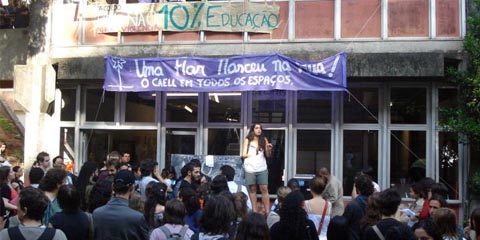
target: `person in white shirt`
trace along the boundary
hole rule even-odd
[[[220,168],[221,174],[225,176],[226,177],[228,182],[227,182],[229,190],[232,194],[239,192],[244,192],[247,196],[247,206],[250,211],[253,210],[249,195],[247,188],[243,185],[234,181],[235,172],[234,168],[228,165],[225,165]]]

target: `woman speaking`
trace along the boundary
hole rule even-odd
[[[265,209],[265,214],[268,214],[270,210],[270,202],[268,190],[268,172],[266,158],[271,156],[272,145],[263,134],[263,130],[261,124],[253,124],[250,128],[247,136],[243,143],[242,153],[241,157],[244,159],[245,177],[245,181],[249,189],[249,193],[253,211],[257,212],[256,202],[257,184],[259,187],[262,195],[262,199]]]

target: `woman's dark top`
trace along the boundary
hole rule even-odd
[[[285,239],[286,240],[290,240],[290,234],[289,234],[284,231],[286,230],[281,228],[280,222],[278,222],[273,225],[272,226],[270,230],[270,238],[278,240],[277,239],[281,240]],[[310,220],[307,220],[307,227],[306,225],[307,236],[308,237],[303,240],[318,240],[318,234],[316,230],[315,224]]]
[[[50,219],[50,223],[55,229],[59,229],[63,231],[69,240],[83,240],[88,239],[89,233],[89,229],[90,225],[88,217],[86,213],[82,211],[79,211],[75,213],[64,213],[63,211],[57,213]]]

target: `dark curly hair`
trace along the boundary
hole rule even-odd
[[[184,219],[186,212],[184,204],[179,200],[174,199],[169,201],[166,204],[164,213],[165,223],[175,224],[184,225],[185,223]]]
[[[196,211],[200,209],[200,203],[199,198],[197,194],[193,189],[189,187],[185,187],[180,190],[179,196],[182,200],[187,211],[187,215],[191,215],[195,214]]]
[[[270,240],[269,233],[269,229],[264,216],[258,213],[249,213],[246,218],[241,221],[237,229],[237,232],[235,240]]]
[[[20,191],[19,200],[19,208],[23,209],[25,208],[28,210],[25,216],[33,220],[41,220],[47,207],[49,201],[45,194],[42,190],[36,188],[30,187],[26,187]]]
[[[102,206],[106,204],[110,199],[112,195],[112,182],[106,179],[102,180],[100,180],[96,182],[91,191],[89,196],[88,207],[88,211],[91,213],[97,208]]]
[[[202,232],[215,235],[220,234],[225,234],[229,232],[231,224],[235,219],[236,215],[232,201],[226,197],[221,195],[216,196],[214,195],[209,198],[205,205],[203,212],[199,222],[202,230]]]
[[[63,169],[57,168],[50,168],[46,173],[44,177],[40,182],[39,188],[43,190],[44,191],[53,191],[59,187],[64,181],[67,176],[67,172]]]
[[[64,213],[75,213],[79,211],[80,211],[80,203],[81,201],[79,192],[76,189],[73,185],[62,185],[59,190],[58,193],[57,197],[59,205]]]
[[[308,223],[308,219],[306,211],[302,207],[304,201],[304,197],[300,191],[293,191],[286,196],[283,202],[279,212],[280,218],[279,224],[282,231],[282,235],[284,235],[286,239],[307,239],[307,233],[306,228]]]
[[[167,187],[164,183],[156,182],[153,181],[148,184],[147,183],[146,192],[147,200],[145,201],[144,210],[145,214],[145,218],[148,224],[152,227],[155,225],[154,216],[155,218],[155,209],[157,205],[158,204],[164,206],[165,206],[166,202],[166,195]]]
[[[264,135],[264,133],[262,125],[259,123],[255,123],[250,126],[249,131],[246,138],[250,141],[254,140],[255,134],[254,130],[256,125],[259,125],[262,130],[262,132],[260,136],[258,138],[258,142],[257,153],[258,155],[258,151],[263,151],[267,148],[265,148],[266,144],[266,139]]]
[[[366,175],[359,175],[355,180],[355,186],[356,188],[362,195],[369,196],[374,192],[374,189],[372,181],[370,176]]]
[[[422,220],[418,222],[413,225],[412,230],[415,232],[416,229],[423,229],[429,236],[433,238],[433,240],[442,240],[442,236],[441,235],[440,230],[436,224],[430,219],[425,219],[427,220]]]

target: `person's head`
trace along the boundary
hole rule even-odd
[[[447,207],[447,203],[443,196],[437,194],[433,194],[429,202],[429,213],[431,217],[435,217],[434,216],[437,210],[443,207]]]
[[[185,207],[181,200],[174,199],[169,201],[168,201],[165,206],[164,216],[165,220],[165,223],[175,224],[179,225],[183,225],[185,224],[184,219],[186,212],[186,211]]]
[[[54,166],[57,164],[64,164],[64,158],[61,156],[57,156],[53,158],[52,162]]]
[[[324,190],[326,186],[326,183],[324,178],[323,177],[315,176],[310,181],[309,186],[312,193],[312,194],[317,195],[321,195]]]
[[[435,183],[431,185],[431,191],[432,195],[435,194],[441,195],[443,198],[447,199],[448,197],[448,189],[443,183],[439,183],[435,182]]]
[[[418,182],[418,184],[421,188],[421,192],[422,192],[424,198],[426,199],[430,199],[432,196],[432,188],[435,183],[435,181],[431,178],[427,177],[422,179]]]
[[[5,153],[7,148],[7,146],[4,142],[0,142],[0,154],[2,157]]]
[[[92,213],[95,209],[104,205],[109,201],[112,195],[112,183],[110,180],[106,179],[101,179],[103,180],[98,180],[93,187],[91,191],[89,196],[87,196],[89,200],[88,203],[88,211]]]
[[[235,204],[234,202],[236,213],[237,213],[237,217],[239,217],[242,219],[244,219],[248,213],[248,208],[247,201],[249,200],[247,195],[244,193],[240,191],[233,194],[235,199]]]
[[[39,184],[42,179],[43,178],[45,174],[43,169],[42,168],[34,167],[35,168],[31,168],[29,174],[30,183],[33,184]]]
[[[426,220],[422,220],[414,224],[412,228],[417,238],[417,239],[424,240],[442,240],[442,236],[441,235],[438,227],[432,220],[428,219]]]
[[[2,186],[10,182],[15,178],[15,174],[10,166],[4,166],[0,167],[0,186]]]
[[[412,183],[410,187],[409,194],[411,198],[416,199],[422,198],[425,196],[423,196],[421,184],[416,183]]]
[[[40,167],[44,169],[44,170],[50,168],[50,157],[48,153],[44,152],[41,152],[37,155],[36,160],[36,164]]]
[[[235,240],[270,240],[269,233],[269,229],[264,216],[258,213],[249,213],[246,218],[241,221],[238,226]]]
[[[321,167],[317,172],[317,176],[320,176],[327,179],[328,180],[329,180],[331,175],[330,174],[330,170],[329,172],[328,168],[324,167]]]
[[[23,168],[20,166],[15,166],[11,169],[15,172],[15,177],[18,178],[22,177],[24,172],[23,173]]]
[[[133,186],[135,182],[135,176],[131,171],[125,170],[120,170],[115,174],[113,182],[113,190],[117,196],[120,195],[130,195],[130,194],[133,190]]]
[[[46,192],[53,192],[59,189],[64,183],[67,176],[67,172],[63,169],[59,168],[52,168],[48,170],[43,178],[40,183],[39,188]]]
[[[63,212],[68,213],[75,213],[79,211],[80,209],[80,204],[81,200],[79,192],[76,189],[73,185],[62,185],[59,189],[58,193],[57,198],[59,205]]]
[[[294,178],[291,178],[287,183],[287,187],[289,188],[293,191],[300,190],[300,186],[298,180]]]
[[[194,162],[189,162],[189,163],[185,165],[186,171],[186,175],[185,179],[189,179],[191,181],[197,181],[200,179],[201,175],[200,169],[201,167],[200,165]]]
[[[369,176],[372,179],[374,179],[375,175],[375,170],[370,166],[368,166],[366,167],[361,170],[361,174]]]
[[[111,157],[113,158],[109,158],[106,162],[106,168],[110,176],[114,176],[120,168],[120,160],[115,157]]]
[[[223,165],[220,169],[222,175],[224,175],[227,179],[229,181],[233,181],[234,179],[235,173],[235,169],[232,167],[228,165]]]
[[[277,198],[279,205],[280,206],[281,206],[285,198],[292,190],[290,188],[285,186],[282,186],[278,188],[277,193]]]
[[[356,177],[354,182],[356,190],[361,194],[366,196],[370,196],[374,191],[374,189],[372,181],[370,176],[366,175],[361,175],[357,177]]]
[[[145,161],[141,163],[140,168],[141,173],[143,177],[148,176],[150,176],[156,172],[154,171],[158,171],[158,162],[151,160],[149,161]]]
[[[170,179],[170,172],[168,168],[163,168],[165,169],[162,169],[160,176],[165,179]]]
[[[212,235],[223,234],[228,233],[231,225],[231,222],[235,220],[236,215],[234,209],[232,201],[226,197],[222,195],[215,195],[210,197],[206,203],[201,217],[199,222],[203,232]]]
[[[160,182],[150,181],[152,182],[148,183],[145,189],[145,194],[147,198],[147,200],[149,199],[157,204],[163,205],[163,207],[166,203],[166,200],[167,188],[166,184]]]
[[[140,212],[143,213],[144,213],[145,206],[145,202],[139,192],[133,191],[129,199],[129,206],[130,208]]]
[[[129,163],[131,159],[130,153],[126,152],[124,152],[121,157],[121,162],[125,163]]]
[[[439,229],[442,236],[444,237],[448,236],[449,237],[453,237],[457,240],[458,236],[456,221],[456,216],[455,212],[451,209],[442,207],[435,211],[435,213],[433,217],[432,217],[434,222],[436,223]]]
[[[229,191],[227,180],[227,178],[223,175],[218,175],[213,178],[213,179],[210,186],[213,194],[218,194],[224,191]]]
[[[472,229],[476,231],[474,232],[480,233],[480,208],[475,208],[472,212],[470,218],[470,224]]]
[[[299,191],[293,191],[287,195],[282,203],[279,213],[280,217],[279,223],[282,230],[282,233],[286,234],[286,238],[295,239],[306,239],[306,233],[305,229],[307,224],[307,214],[303,208],[304,202],[304,198],[303,194]]]
[[[27,220],[41,221],[48,204],[48,199],[43,191],[39,189],[31,187],[26,187],[20,191],[19,197],[18,216],[21,223]]]
[[[262,136],[263,132],[263,128],[261,124],[259,123],[255,123],[250,126],[249,131],[247,137],[248,139],[253,140],[253,137],[258,137]]]
[[[365,214],[363,218],[360,222],[360,225],[361,229],[365,229],[375,224],[379,221],[380,221],[382,216],[381,215],[379,206],[378,201],[380,194],[380,192],[375,192],[369,196],[365,210]]]
[[[349,226],[348,220],[345,217],[341,216],[334,216],[330,221],[327,232],[327,239],[337,239],[348,240],[352,239],[351,232]]]
[[[399,193],[394,189],[390,188],[380,192],[378,200],[377,200],[380,213],[384,216],[391,216],[395,214],[401,202],[401,198]]]
[[[385,239],[392,240],[417,240],[417,239],[414,233],[410,227],[408,225],[402,224],[403,225],[398,225],[390,228],[388,229],[385,235]]]
[[[196,192],[192,188],[188,187],[184,187],[183,189],[182,187],[179,193],[179,199],[183,202],[186,209],[188,215],[193,215],[200,207],[199,198]]]

